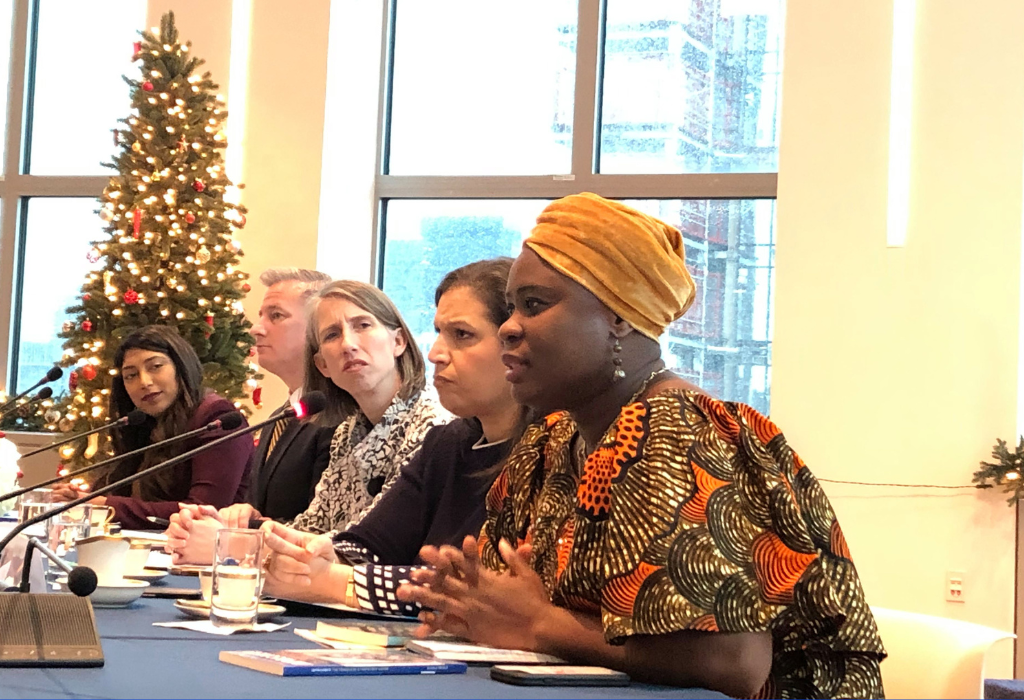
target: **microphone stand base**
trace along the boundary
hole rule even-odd
[[[8,593],[0,595],[0,629],[4,630],[0,638],[0,667],[99,667],[104,665],[103,653],[90,599],[68,594],[53,594]]]

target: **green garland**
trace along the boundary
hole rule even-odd
[[[976,471],[972,480],[976,487],[982,489],[1002,486],[1004,491],[1011,494],[1008,503],[1012,505],[1024,497],[1024,480],[1021,475],[1024,470],[1024,435],[1013,452],[1008,449],[1006,441],[998,439],[992,453],[995,462],[980,462],[981,469]]]

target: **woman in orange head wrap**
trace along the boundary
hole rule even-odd
[[[820,486],[774,424],[746,405],[717,401],[665,369],[657,339],[670,322],[682,315],[693,300],[693,284],[686,270],[681,236],[674,228],[619,203],[586,193],[560,199],[546,208],[513,267],[506,292],[513,314],[500,330],[514,398],[549,416],[526,431],[488,496],[488,520],[478,541],[468,537],[463,548],[425,549],[420,556],[435,568],[417,574],[417,585],[402,587],[400,596],[435,610],[421,615],[430,628],[442,628],[487,644],[552,653],[570,661],[618,668],[649,682],[700,686],[739,696],[796,697],[881,697],[879,662],[885,655],[840,527]]]

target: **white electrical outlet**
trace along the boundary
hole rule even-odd
[[[952,602],[961,603],[965,602],[964,587],[965,572],[959,571],[948,571],[946,574],[946,588],[945,597],[948,602]]]

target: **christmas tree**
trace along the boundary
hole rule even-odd
[[[55,405],[44,410],[45,429],[62,432],[81,432],[106,423],[115,351],[124,337],[146,324],[171,324],[194,347],[203,363],[205,386],[240,405],[248,390],[255,386],[254,367],[248,359],[253,341],[240,302],[249,288],[246,274],[236,270],[240,248],[231,231],[245,224],[245,208],[225,201],[225,193],[232,185],[224,170],[226,107],[208,73],[195,72],[204,62],[190,54],[190,43],[180,43],[172,12],[162,17],[159,35],[142,31],[142,41],[134,44],[134,60],[142,65],[139,79],[124,78],[131,89],[131,113],[113,133],[119,148],[109,166],[117,170],[102,194],[99,212],[109,238],[95,242],[87,257],[99,269],[87,275],[79,303],[66,309],[76,320],[66,322],[60,336],[65,339],[61,365],[68,368],[68,390]],[[110,453],[109,437],[93,437],[63,449],[60,455],[67,466],[81,466]]]

